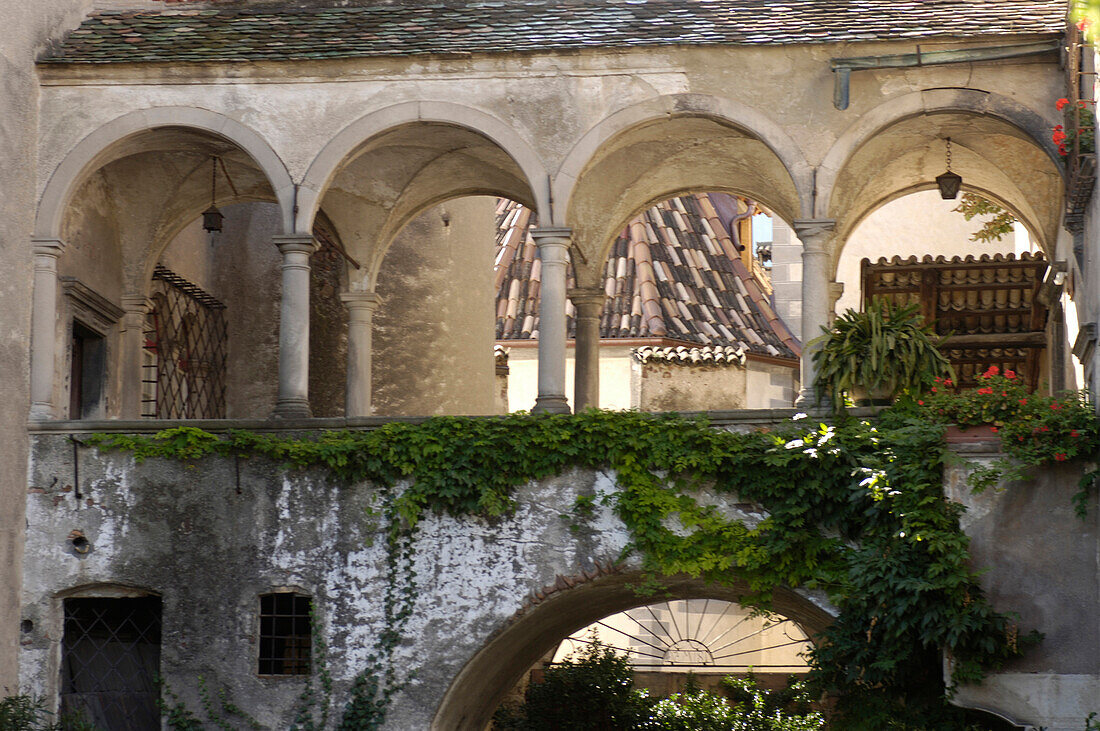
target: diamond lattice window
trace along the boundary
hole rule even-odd
[[[203,290],[158,264],[153,276],[153,306],[146,320],[143,390],[143,416],[167,419],[205,419],[225,417],[227,330],[225,305]]]
[[[160,728],[160,716],[157,706],[161,635],[161,601],[159,597],[131,598],[72,598],[64,600],[64,623],[62,647],[60,712],[63,717],[82,718],[96,728],[106,731]]]

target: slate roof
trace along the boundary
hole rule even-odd
[[[291,9],[240,5],[149,11],[106,11],[94,13],[40,60],[46,63],[104,63],[275,60],[539,51],[608,47],[805,44],[946,37],[965,38],[1014,34],[1060,34],[1065,27],[1066,0],[469,0],[438,0],[434,2],[381,2],[361,7],[315,7]]]
[[[937,334],[950,337],[940,347],[952,362],[961,386],[975,385],[977,376],[992,365],[1017,371],[1034,386],[1038,385],[1041,352],[1046,346],[1045,330],[1048,311],[1040,295],[1048,265],[1043,255],[1026,253],[1019,256],[1002,254],[946,258],[926,256],[862,261],[862,289],[865,299],[880,295],[900,303],[919,303],[925,319],[934,321]]]
[[[730,234],[730,224],[737,213],[736,200],[724,194],[701,194],[670,199],[652,208],[630,222],[614,244],[605,267],[604,290],[608,297],[601,316],[600,333],[603,339],[652,339],[681,341],[689,345],[730,347],[759,355],[796,359],[801,345],[771,307],[758,281],[747,269]],[[499,203],[496,265],[497,308],[496,333],[498,341],[537,339],[539,290],[541,269],[535,243],[528,233],[533,214],[530,209],[508,200]],[[567,304],[567,325],[570,338],[575,332],[573,305]],[[571,264],[568,270],[568,286],[575,284]]]

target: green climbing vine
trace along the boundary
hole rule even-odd
[[[816,688],[840,696],[839,710],[877,708],[884,718],[903,719],[942,711],[944,692],[938,667],[942,652],[952,660],[952,681],[973,681],[1039,638],[1019,630],[1010,616],[996,612],[984,597],[968,561],[968,539],[959,526],[961,507],[943,497],[943,468],[948,455],[942,441],[943,426],[931,422],[925,409],[912,404],[884,411],[874,423],[839,416],[832,426],[799,418],[772,429],[741,433],[711,427],[703,418],[591,411],[572,416],[439,417],[420,423],[391,423],[370,431],[333,431],[298,438],[233,430],[221,436],[182,426],[150,436],[98,435],[93,440],[100,448],[131,451],[137,460],[156,457],[195,461],[210,455],[264,456],[295,468],[325,468],[346,484],[370,482],[385,490],[384,514],[388,585],[383,602],[384,625],[366,667],[356,676],[340,729],[378,729],[394,695],[410,680],[394,667],[393,656],[414,606],[415,580],[412,565],[417,523],[430,510],[460,518],[505,516],[513,507],[516,487],[576,467],[613,471],[618,490],[599,499],[620,517],[632,536],[626,552],[639,555],[652,585],[662,576],[685,573],[718,583],[747,582],[746,603],[766,610],[777,587],[823,590],[841,612],[809,657]],[[696,499],[703,487],[761,505],[769,516],[753,528],[727,517]],[[573,520],[582,520],[595,506],[582,499]]]

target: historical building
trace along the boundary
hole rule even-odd
[[[602,403],[600,352],[628,340],[638,375],[657,381],[678,368],[699,384],[678,395],[640,389],[623,406],[714,410],[718,428],[749,428],[813,406],[810,341],[831,318],[844,246],[873,212],[910,193],[932,190],[946,169],[1017,217],[1043,256],[918,262],[868,244],[864,281],[910,298],[934,263],[959,287],[938,289],[937,307],[974,304],[961,347],[979,349],[999,337],[1026,368],[1069,386],[1097,387],[1100,235],[1092,148],[1053,142],[1051,129],[1068,123],[1057,100],[1094,100],[1091,52],[1081,46],[1062,0],[944,2],[896,0],[658,0],[374,2],[370,0],[43,0],[6,4],[0,54],[0,505],[0,688],[44,695],[52,706],[87,709],[110,728],[155,728],[155,675],[196,706],[198,676],[218,678],[264,726],[283,724],[310,673],[310,607],[321,610],[337,696],[343,697],[380,624],[384,552],[364,518],[376,495],[371,486],[346,490],[323,477],[227,457],[189,466],[99,453],[83,444],[87,432],[143,433],[182,423],[273,432],[376,428],[393,417],[501,412],[497,343],[512,349],[508,368],[533,370],[533,410],[555,414]],[[417,602],[399,658],[420,674],[394,697],[388,728],[483,729],[498,699],[537,661],[578,628],[637,605],[628,585],[637,563],[614,563],[629,537],[612,513],[598,512],[594,531],[571,532],[559,517],[581,496],[615,488],[608,474],[578,471],[525,485],[514,518],[497,524],[426,518],[417,559]],[[1075,730],[1100,696],[1097,519],[1063,531],[1076,475],[1069,465],[1043,475],[1027,507],[987,493],[966,523],[999,601],[1048,635],[1043,648],[955,698],[1023,724]],[[795,233],[774,265],[791,273],[770,294],[730,235],[740,201],[753,201]],[[821,596],[785,591],[775,606],[810,636],[832,617]],[[738,592],[684,579],[669,586],[674,599],[736,600]],[[537,217],[537,227],[513,220],[497,248],[498,197],[510,201],[499,215]],[[720,509],[757,522],[753,507],[727,500]],[[123,688],[97,684],[123,666]],[[691,261],[673,262],[668,236]],[[724,365],[680,366],[698,355]]]

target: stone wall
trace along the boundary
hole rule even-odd
[[[375,314],[372,365],[372,407],[377,415],[496,414],[495,389],[493,258],[495,219],[493,198],[467,196],[424,211],[403,230],[386,254],[378,271],[376,291],[381,299]]]
[[[290,586],[313,597],[327,639],[339,708],[351,678],[362,668],[381,625],[385,554],[378,511],[382,495],[375,485],[340,485],[319,472],[289,472],[264,459],[207,458],[192,464],[153,459],[137,465],[128,454],[107,454],[74,445],[63,431],[34,435],[27,505],[28,532],[22,608],[21,684],[24,690],[56,699],[63,597],[112,595],[121,591],[154,593],[163,599],[162,673],[174,692],[196,709],[198,675],[215,687],[227,686],[236,702],[269,728],[282,728],[302,686],[302,679],[257,677],[256,632],[259,594]],[[576,470],[519,488],[515,514],[497,521],[426,516],[416,544],[416,602],[395,663],[402,672],[417,669],[417,678],[396,698],[387,729],[427,729],[438,711],[451,721],[436,719],[437,728],[478,728],[447,716],[456,701],[483,717],[526,670],[572,630],[638,603],[628,584],[637,563],[615,564],[629,537],[620,521],[597,501],[595,515],[575,531],[565,519],[577,497],[613,490],[615,484],[607,474]],[[820,627],[827,615],[809,600],[782,595],[776,606],[810,627]],[[479,695],[443,702],[461,670],[489,662],[474,680],[491,684]],[[672,591],[688,596],[735,597],[736,591],[674,579]],[[733,496],[716,499],[721,509],[738,516],[747,508]],[[79,531],[91,545],[85,554],[73,549],[72,531]]]
[[[24,536],[23,499],[25,475],[20,466],[26,464],[28,443],[24,426],[29,407],[29,363],[27,343],[29,337],[32,270],[31,242],[37,183],[38,85],[33,61],[49,40],[76,26],[90,2],[74,0],[43,0],[31,3],[4,3],[5,32],[0,35],[0,132],[0,168],[3,172],[3,194],[0,198],[0,375],[0,457],[0,503],[6,507],[0,513],[0,692],[15,690],[20,572]]]
[[[949,466],[944,484],[948,496],[967,506],[961,525],[970,537],[971,561],[995,609],[1019,614],[1020,633],[1037,630],[1044,635],[1042,642],[985,679],[980,686],[962,686],[954,702],[964,706],[991,710],[1013,721],[1060,731],[1079,731],[1089,713],[1100,709],[1100,616],[1100,507],[1095,496],[1089,501],[1089,515],[1083,520],[1074,515],[1072,500],[1081,472],[1081,464],[1066,464],[1037,470],[1031,480],[1000,485],[975,495],[966,481],[970,466],[964,463]],[[994,442],[957,446],[964,458],[983,464],[999,456]]]

